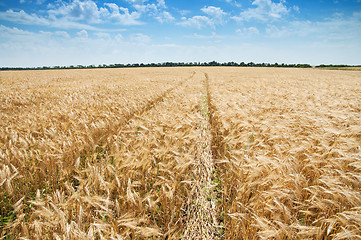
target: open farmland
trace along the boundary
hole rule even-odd
[[[263,239],[356,239],[361,237],[361,72],[309,69],[254,68],[153,68],[0,72],[0,234],[10,239]]]

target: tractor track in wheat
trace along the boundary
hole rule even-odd
[[[85,155],[90,152],[94,152],[98,146],[103,144],[101,143],[107,138],[112,137],[113,133],[118,133],[133,119],[137,117],[154,108],[158,104],[164,100],[171,92],[185,84],[188,81],[194,77],[195,73],[196,72],[192,72],[191,76],[179,82],[174,86],[169,88],[158,95],[147,101],[145,105],[138,108],[130,111],[123,116],[121,120],[110,125],[104,127],[98,130],[94,135],[88,136],[93,142],[97,143],[91,149],[86,146],[80,147],[78,152],[74,157],[74,153],[72,150],[64,153],[65,157],[63,158],[67,158],[69,154],[73,155],[72,159],[76,159],[83,155]]]
[[[202,97],[199,111],[201,112],[202,118],[199,124],[199,142],[197,146],[197,155],[195,156],[194,175],[194,180],[190,195],[188,216],[189,218],[186,230],[183,239],[218,239],[222,238],[222,228],[219,224],[219,220],[217,206],[217,199],[219,196],[218,190],[219,188],[217,180],[215,176],[216,171],[214,159],[214,136],[215,130],[212,125],[214,112],[210,100],[209,80],[208,75],[204,72]]]

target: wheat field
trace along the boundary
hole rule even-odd
[[[101,69],[83,70],[3,71],[0,75],[0,239],[361,239],[361,72],[311,69],[208,67],[177,68]]]

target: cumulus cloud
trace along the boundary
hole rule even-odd
[[[243,21],[258,20],[266,22],[267,21],[271,21],[282,18],[285,15],[289,13],[290,9],[284,4],[285,2],[286,1],[282,0],[278,3],[276,3],[271,0],[254,0],[251,4],[255,6],[254,8],[250,8],[246,10],[241,12],[239,16],[231,17],[235,20],[241,22]]]
[[[166,8],[165,0],[157,0],[157,6],[160,8]]]
[[[143,23],[138,19],[141,17],[141,13],[136,11],[130,12],[128,8],[120,7],[114,3],[105,3],[102,7],[98,7],[94,1],[88,0],[83,1],[75,0],[68,3],[62,1],[56,5],[49,5],[50,9],[45,12],[47,15],[42,16],[34,13],[30,14],[22,10],[16,11],[10,9],[5,12],[0,12],[0,20],[29,25],[37,25],[68,29],[69,28],[80,29],[95,30],[96,28],[90,25],[95,24],[113,21],[117,24],[126,25],[138,25]],[[161,13],[159,17],[163,22],[172,19],[171,14]]]
[[[137,4],[133,6],[137,11],[141,13],[150,15],[155,13],[159,11],[157,6],[155,5],[157,4],[147,4],[145,5]]]
[[[223,24],[224,22],[224,17],[227,15],[221,8],[212,6],[208,6],[201,9],[201,11],[202,11],[208,15],[212,20],[213,24]]]
[[[82,30],[78,32],[77,35],[79,38],[83,39],[87,39],[88,37],[88,32],[86,30]]]
[[[204,27],[202,26],[212,25],[211,22],[210,18],[209,18],[206,16],[194,16],[190,18],[182,17],[182,22],[179,23],[179,25],[186,26],[194,27],[199,28]]]
[[[179,25],[188,26],[199,28],[206,26],[209,26],[214,27],[217,25],[221,25],[225,23],[224,17],[227,15],[221,8],[212,6],[208,6],[201,9],[201,11],[205,13],[208,16],[194,16],[190,18],[183,17],[181,18],[182,22],[179,23]]]
[[[22,10],[21,10],[18,12],[10,9],[5,12],[0,12],[0,19],[3,20],[17,23],[29,25],[49,25],[49,24],[48,20],[35,14],[29,14]]]
[[[62,6],[59,7],[55,9],[49,10],[48,13],[51,19],[55,19],[59,17],[62,18],[76,20],[83,20],[86,22],[95,23],[100,22],[100,18],[102,14],[106,12],[107,11],[103,8],[98,9],[98,7],[96,3],[92,1],[88,0],[85,1],[75,0],[69,3],[62,3]]]
[[[145,24],[140,19],[143,15],[147,15],[155,19],[161,23],[166,23],[174,21],[175,19],[169,11],[166,11],[167,8],[165,0],[154,0],[153,3],[147,3],[149,0],[126,0],[135,10],[131,11],[127,8],[120,6],[115,3],[103,3],[103,5],[98,5],[94,0],[74,0],[68,1],[60,0],[48,5],[48,10],[37,13],[38,14],[32,13],[30,14],[22,10],[19,11],[9,10],[5,12],[0,12],[0,20],[3,20],[17,23],[31,25],[39,25],[60,28],[69,28],[95,30],[94,24],[110,22],[122,25],[136,25]],[[39,3],[45,0],[37,0]]]
[[[105,15],[111,19],[115,21],[120,24],[127,25],[138,25],[143,23],[138,20],[140,17],[140,13],[136,12],[129,13],[129,10],[126,8],[120,7],[117,5],[113,3],[108,3],[104,4],[109,8],[110,11],[109,12],[104,14]]]
[[[145,3],[148,1],[126,0],[130,3],[132,3],[134,8],[141,14],[143,14],[152,17],[161,23],[170,22],[174,20],[175,19],[170,12],[165,10],[167,8],[166,4],[164,0],[157,0],[156,2],[152,3]]]
[[[31,32],[22,30],[15,27],[11,28],[7,27],[3,25],[0,25],[0,35],[3,39],[8,37],[11,36],[29,35],[33,35],[32,34]]]
[[[155,20],[156,18],[159,22],[163,23],[166,22],[170,22],[176,19],[169,13],[170,12],[164,11],[160,13],[155,16]]]
[[[10,46],[17,46],[16,49],[23,49],[27,47],[33,49],[39,47],[41,47],[43,43],[49,43],[54,40],[60,42],[70,39],[70,35],[67,32],[63,31],[48,32],[46,31],[33,32],[13,27],[12,28],[0,25],[0,43],[6,44]]]
[[[56,19],[52,18],[52,19],[40,16],[36,14],[29,14],[22,10],[18,11],[8,10],[5,12],[0,12],[0,19],[3,20],[7,21],[21,24],[26,25],[32,25],[47,26],[57,28],[70,29],[68,28],[79,29],[86,29],[91,30],[95,29],[95,28],[89,25],[80,23],[66,19]]]

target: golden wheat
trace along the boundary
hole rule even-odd
[[[19,239],[267,239],[361,239],[361,102],[361,74],[355,71],[332,71],[312,69],[250,68],[144,68],[136,69],[61,70],[43,71],[0,72],[0,205],[1,209],[0,236]]]
[[[2,79],[9,82],[2,81],[1,141],[3,146],[1,150],[2,163],[1,178],[4,191],[2,202],[2,215],[16,215],[16,219],[8,232],[18,236],[54,238],[66,232],[69,236],[74,229],[74,236],[82,237],[81,230],[86,231],[88,238],[101,233],[94,232],[96,227],[110,229],[91,220],[96,215],[109,214],[109,207],[118,205],[102,196],[104,192],[109,192],[110,185],[102,175],[107,174],[112,178],[114,167],[110,164],[104,164],[106,168],[96,162],[104,161],[103,156],[110,146],[123,144],[118,141],[113,142],[133,115],[148,109],[168,91],[184,81],[191,75],[191,71],[176,73],[172,71],[145,71],[114,70],[110,71],[86,71],[2,72]],[[86,221],[83,228],[74,225],[73,216],[78,213],[81,217],[78,222]],[[89,204],[87,206],[73,205],[80,200]],[[142,227],[142,234],[148,234],[153,231]],[[86,196],[78,195],[83,186]],[[85,175],[88,184],[84,184],[81,177]],[[17,202],[16,212],[13,208],[15,202]],[[100,189],[93,189],[98,184]],[[51,225],[58,231],[53,231]],[[116,161],[112,155],[112,162]],[[100,190],[93,194],[89,193]]]
[[[246,69],[209,70],[213,95],[213,103],[216,109],[217,126],[222,138],[218,145],[221,149],[218,156],[227,162],[219,165],[223,175],[224,199],[222,207],[225,212],[225,238],[230,239],[349,239],[361,238],[361,216],[360,207],[361,201],[360,182],[361,178],[360,163],[361,158],[360,139],[361,124],[360,101],[361,85],[359,72],[349,72],[291,69]]]

